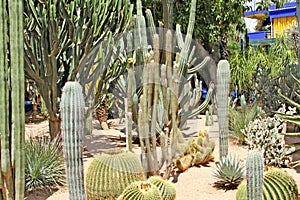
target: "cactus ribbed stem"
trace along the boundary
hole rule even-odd
[[[262,200],[263,198],[263,175],[264,167],[263,156],[262,152],[255,150],[250,150],[248,154],[246,163],[247,171],[247,200]]]
[[[23,20],[21,16],[23,15],[23,2],[14,0],[0,1],[0,29],[1,33],[0,40],[0,90],[1,94],[0,101],[0,119],[1,153],[1,179],[0,177],[1,194],[0,199],[24,199],[25,177],[25,167],[24,142],[25,138],[24,131],[25,122],[24,99],[24,63]]]
[[[67,177],[69,192],[69,198],[76,200],[81,200],[85,199],[84,183],[83,170],[83,163],[82,152],[84,129],[84,109],[85,103],[81,85],[77,82],[67,82],[63,88],[63,90],[60,108],[61,106],[62,128],[62,136],[64,151],[64,156],[66,163],[66,169]]]
[[[220,159],[228,154],[228,147],[229,121],[228,116],[229,118],[228,109],[228,99],[230,83],[230,71],[229,62],[226,60],[222,60],[218,63],[217,76],[217,106],[218,110],[219,128],[220,155]]]

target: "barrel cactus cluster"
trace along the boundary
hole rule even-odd
[[[175,200],[176,198],[176,190],[174,184],[167,180],[166,180],[159,176],[152,176],[146,181],[137,181],[130,184],[122,193],[118,198],[117,200]]]
[[[144,171],[142,167],[141,163],[139,159],[134,153],[130,152],[123,152],[115,151],[117,152],[103,153],[96,155],[86,172],[86,179],[85,183],[87,196],[89,200],[106,199],[116,199],[123,191],[127,186],[136,181],[145,181]]]
[[[174,161],[175,165],[179,171],[184,171],[193,166],[199,166],[205,164],[206,164],[214,159],[214,157],[212,154],[214,150],[215,144],[214,142],[210,141],[209,142],[208,132],[206,131],[199,131],[198,136],[197,138],[193,138],[186,142],[178,145],[177,150],[180,156]]]
[[[264,173],[263,182],[263,199],[268,200],[266,199],[275,200],[284,200],[282,199],[291,200],[297,200],[298,198],[298,188],[296,183],[294,179],[287,173],[281,169],[279,168],[271,167],[269,170]],[[236,200],[248,200],[247,195],[247,181],[245,180],[239,185],[238,190],[236,194]]]

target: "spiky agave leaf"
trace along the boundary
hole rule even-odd
[[[25,142],[25,188],[27,191],[35,189],[48,188],[54,187],[59,185],[63,185],[65,182],[65,174],[64,161],[61,149],[61,145],[59,145],[59,140],[54,138],[53,142],[46,138],[41,139],[31,139]]]
[[[243,179],[244,170],[243,166],[237,157],[229,155],[227,156],[222,158],[221,161],[216,163],[216,170],[213,175],[217,178],[218,181],[214,184],[218,187],[228,189],[235,189],[240,183]]]

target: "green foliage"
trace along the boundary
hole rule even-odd
[[[59,186],[65,184],[65,172],[64,161],[61,147],[62,147],[59,143],[59,139],[54,139],[56,140],[51,141],[47,138],[37,139],[32,139],[32,138],[25,142],[25,187],[27,191],[36,189],[49,188]]]
[[[262,115],[263,115],[263,112],[261,108],[255,103],[247,105],[247,103],[243,97],[243,94],[240,100],[241,102],[241,109],[237,108],[235,104],[229,107],[229,124],[230,136],[238,140],[239,143],[244,144],[245,144],[245,136],[242,131],[244,128],[248,126],[249,122],[254,120],[257,116]]]
[[[271,79],[280,76],[284,71],[287,67],[297,63],[297,57],[296,52],[293,45],[293,40],[288,36],[282,37],[276,40],[276,43],[270,46],[266,52],[266,48],[258,47],[249,47],[243,52],[239,49],[238,43],[234,42],[229,44],[230,53],[229,60],[231,68],[231,88],[238,87],[238,90],[244,89],[244,90],[248,89],[255,83],[253,77],[257,70],[269,71],[268,76]]]
[[[246,137],[246,142],[249,146],[249,149],[256,149],[262,151],[264,155],[264,160],[266,165],[273,166],[285,166],[290,163],[291,159],[289,155],[294,151],[294,148],[290,148],[285,146],[284,136],[281,134],[284,128],[284,121],[276,116],[274,117],[259,117],[249,123],[247,127],[243,131]]]
[[[223,157],[222,156],[221,161],[220,161],[216,163],[216,171],[214,171],[214,177],[216,177],[218,181],[214,183],[217,187],[229,189],[234,189],[240,184],[243,179],[243,175],[244,171],[243,166],[238,158],[230,155],[228,155]]]
[[[289,200],[297,200],[298,198],[298,187],[295,180],[286,172],[281,169],[277,168],[271,168],[266,172],[264,173],[263,194],[263,199],[282,200],[284,199]],[[246,181],[243,181],[239,186],[236,195],[236,200],[247,200],[247,194],[246,185],[247,185]]]
[[[140,161],[134,153],[126,152],[118,153],[108,154],[103,153],[96,155],[86,172],[86,190],[87,196],[89,200],[104,199],[116,199],[129,184],[135,181],[145,180],[144,172]]]
[[[132,183],[123,191],[123,192],[118,198],[117,200],[163,200],[157,187],[149,182],[147,181],[137,181]]]
[[[228,35],[229,33],[233,33],[237,30],[243,30],[245,27],[241,16],[245,9],[245,4],[248,0],[233,0],[229,1],[215,0],[210,1],[198,1],[196,11],[196,20],[195,18],[196,27],[194,31],[194,38],[203,42],[205,47],[210,46],[207,44],[211,43],[213,44],[219,41],[221,36]],[[186,31],[187,25],[187,18],[189,10],[190,0],[180,1],[174,5],[176,5],[176,10],[175,21],[182,25],[182,29]],[[227,12],[229,8],[232,12]]]
[[[162,178],[161,176],[153,176],[149,178],[148,181],[149,182],[157,187],[159,191],[162,198],[162,200],[175,200],[176,198],[176,190],[175,185],[171,182]]]

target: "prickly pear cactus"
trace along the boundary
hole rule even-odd
[[[281,169],[273,167],[271,167],[268,171],[264,173],[263,194],[263,199],[268,200],[284,200],[282,199],[291,200],[297,200],[298,198],[298,187],[295,180],[286,172]],[[236,195],[236,200],[247,200],[247,185],[246,181],[243,181],[239,186]]]
[[[136,181],[129,185],[118,198],[117,200],[162,200],[162,198],[158,189],[156,186],[147,181]]]
[[[218,63],[217,76],[217,95],[216,93],[217,101],[217,107],[219,124],[219,128],[220,158],[225,157],[228,153],[228,145],[229,123],[229,112],[228,101],[230,82],[230,71],[229,62],[226,60],[222,60]]]
[[[84,132],[84,117],[85,107],[84,98],[81,85],[77,82],[67,82],[63,88],[62,92],[61,104],[62,132],[62,138],[64,150],[64,156],[66,163],[66,169],[69,192],[70,199],[79,200],[85,199],[84,182],[83,168],[82,151],[82,147],[83,145],[82,140]]]
[[[250,200],[262,200],[263,198],[263,176],[264,168],[263,155],[261,151],[255,150],[249,150],[246,162],[247,178],[247,199]]]
[[[169,181],[164,179],[160,176],[153,176],[149,178],[148,181],[149,182],[156,186],[158,189],[162,198],[162,200],[175,200],[176,198],[176,189],[173,183]]]
[[[117,152],[115,153],[107,154],[103,153],[96,155],[94,159],[87,170],[86,175],[86,189],[87,195],[89,200],[116,199],[128,185],[132,183],[132,182],[144,180],[146,179],[144,175],[143,169],[140,161],[134,153],[128,152]]]

